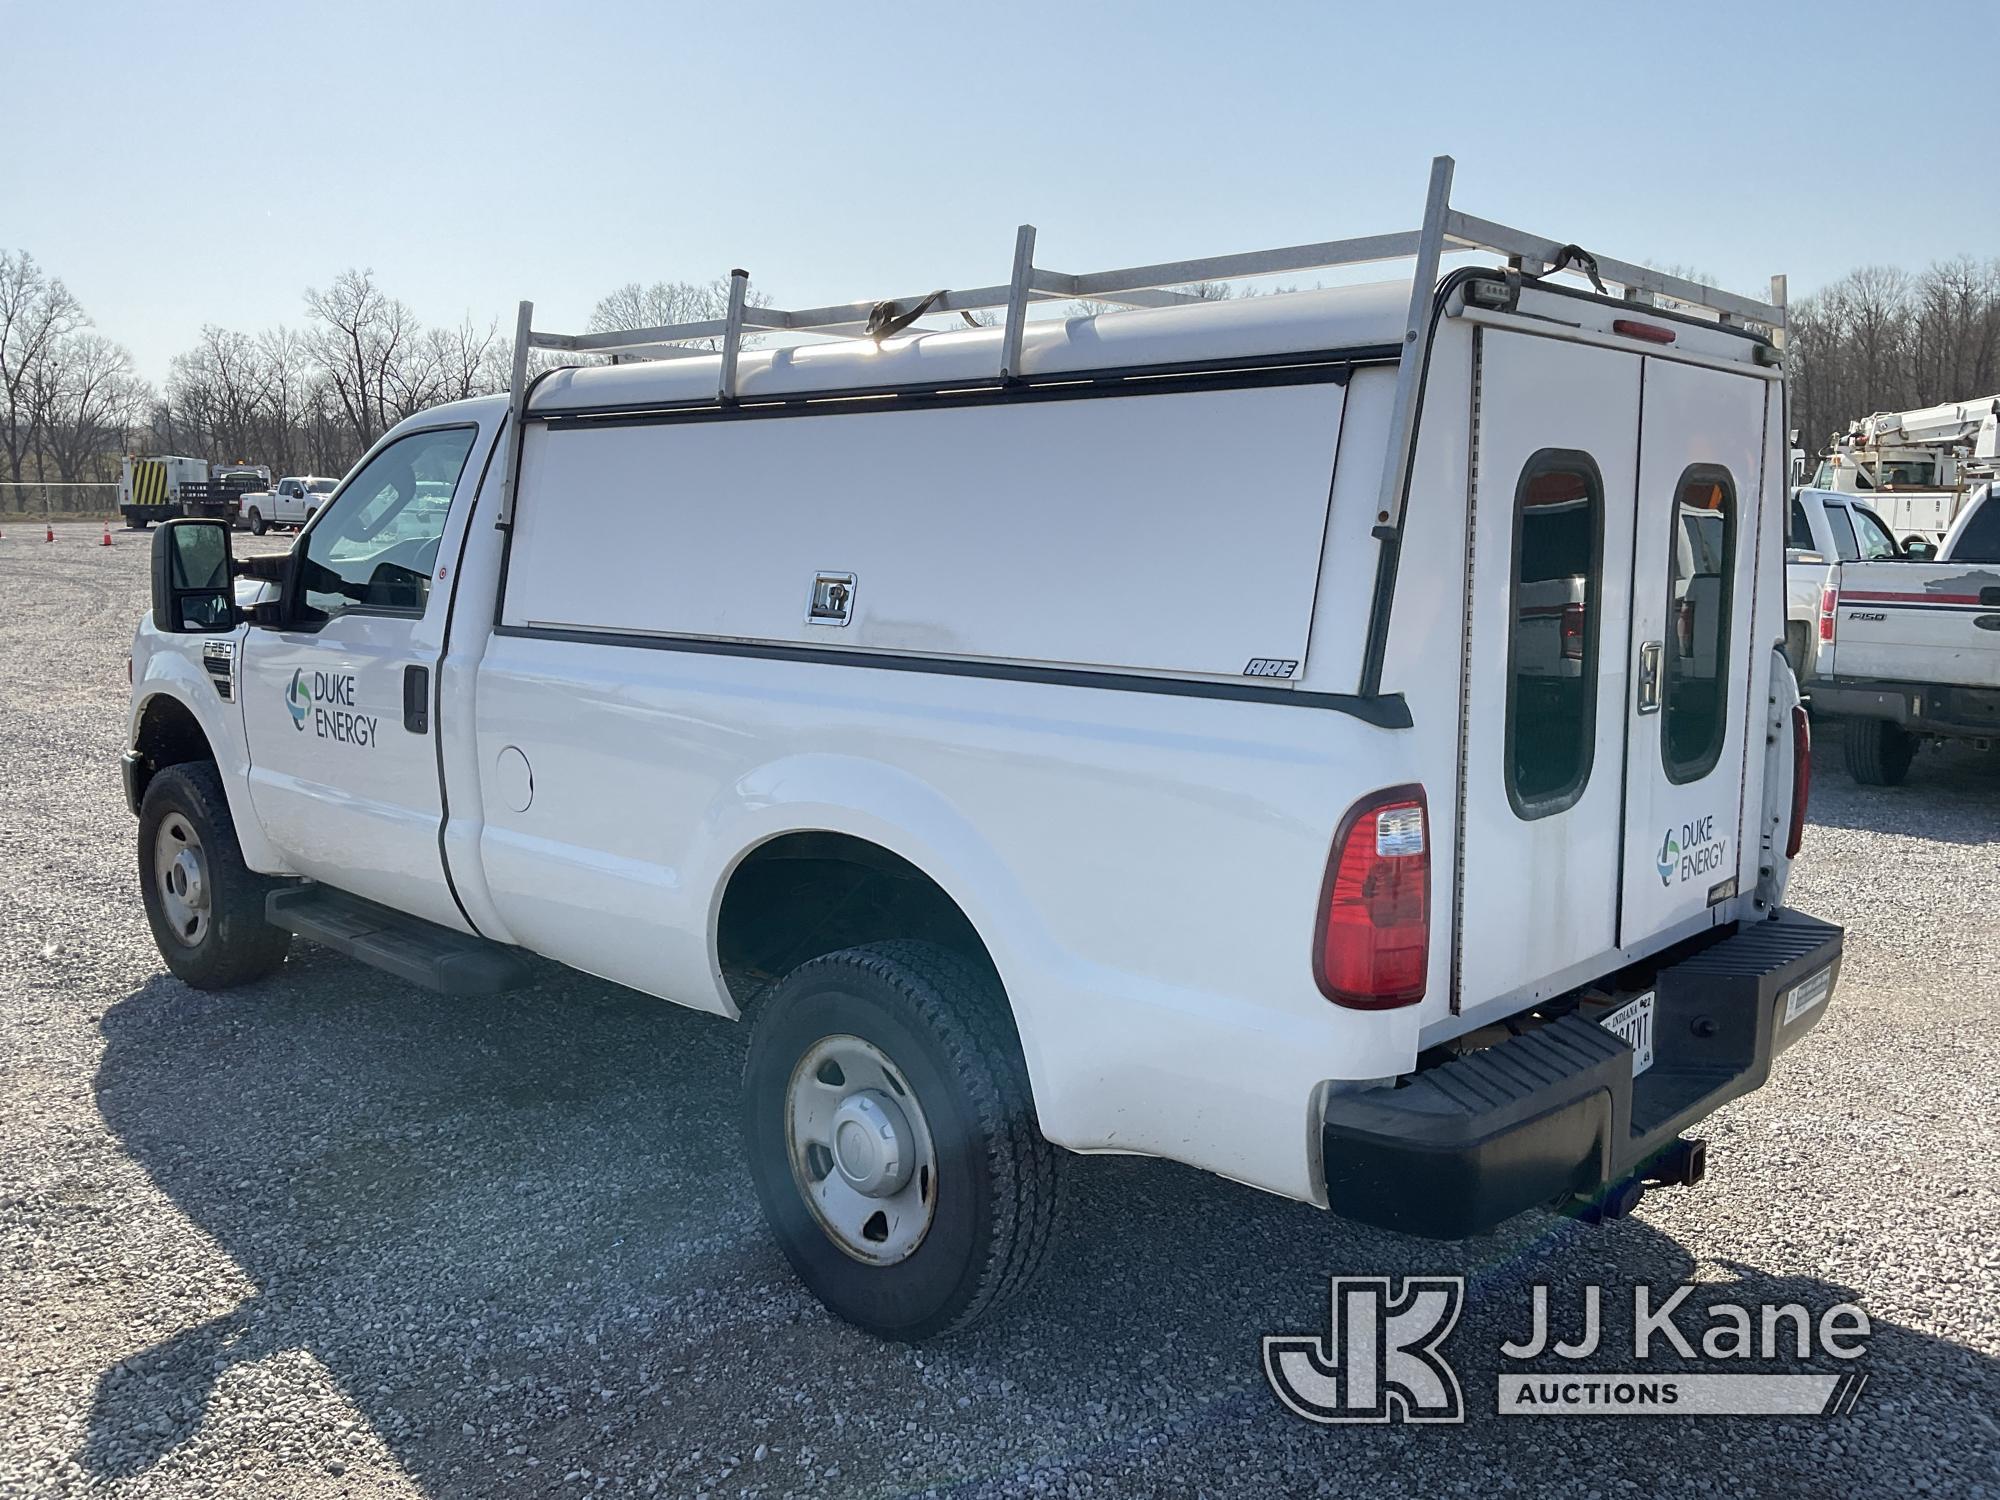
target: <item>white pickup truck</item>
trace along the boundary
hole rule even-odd
[[[1543,1206],[1597,1218],[1629,1211],[1647,1185],[1699,1182],[1706,1156],[1690,1127],[1752,1088],[1828,1009],[1843,934],[1784,903],[1805,814],[1806,720],[1783,655],[1784,387],[1768,326],[1783,310],[1456,213],[1440,161],[1421,232],[1079,276],[1038,269],[1024,229],[1010,283],[927,299],[934,310],[1002,309],[994,327],[925,331],[907,301],[783,313],[734,296],[724,325],[574,336],[519,325],[512,393],[425,411],[385,435],[285,556],[232,564],[226,527],[178,521],[156,542],[153,614],[138,627],[125,787],[138,821],[140,895],[167,966],[197,987],[268,981],[296,935],[446,992],[485,993],[532,978],[531,954],[751,1026],[740,1129],[768,1226],[803,1281],[843,1318],[906,1340],[974,1323],[1024,1286],[1050,1242],[1066,1152],[1154,1154],[1416,1235],[1462,1236]],[[1287,274],[1381,258],[1386,244],[1416,260],[1401,281],[1206,303],[1174,290],[1186,278]],[[597,351],[719,338],[717,353],[524,375],[530,349]],[[1726,322],[1659,310],[1557,278],[1561,266],[1728,315]],[[1138,304],[1087,318],[1028,318],[1040,296]],[[837,338],[797,348],[743,347],[755,327]],[[230,588],[246,572],[276,588],[245,617]],[[1446,237],[1499,263],[1440,273]]]
[[[1830,652],[1840,567],[1847,563],[1899,558],[1912,555],[1869,506],[1847,493],[1809,488],[1794,491],[1790,504],[1786,551],[1787,613],[1785,652],[1801,685],[1807,689],[1823,669],[1822,652]]]
[[[338,485],[337,480],[320,476],[285,476],[273,488],[243,495],[239,502],[239,518],[253,534],[261,535],[271,527],[302,528]]]
[[[2000,507],[1989,484],[1973,489],[1934,559],[1920,560],[1865,547],[1858,557],[1839,557],[1822,589],[1812,697],[1814,712],[1843,718],[1845,763],[1858,782],[1876,785],[1899,785],[1925,739],[2000,740]]]

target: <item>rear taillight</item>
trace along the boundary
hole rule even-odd
[[[1796,858],[1801,848],[1810,788],[1811,767],[1810,760],[1810,730],[1807,710],[1801,703],[1792,707],[1792,732],[1794,760],[1791,816],[1786,847],[1787,860]]]
[[[1578,661],[1583,660],[1586,615],[1584,605],[1577,603],[1563,605],[1560,621],[1560,645],[1561,655],[1564,659]]]
[[[1818,640],[1823,643],[1833,643],[1835,639],[1835,623],[1837,599],[1837,590],[1829,586],[1821,589],[1818,617]]]
[[[1422,787],[1408,784],[1371,795],[1350,809],[1334,842],[1323,892],[1314,952],[1315,979],[1324,996],[1338,1004],[1367,1010],[1414,1004],[1425,994],[1429,937],[1429,870],[1427,807]]]

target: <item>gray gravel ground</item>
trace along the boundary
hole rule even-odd
[[[1713,1120],[1710,1184],[1651,1196],[1635,1218],[1597,1230],[1531,1215],[1480,1241],[1438,1246],[1374,1232],[1173,1165],[1118,1159],[1079,1161],[1072,1215],[1053,1267],[1024,1307],[998,1328],[926,1349],[884,1347],[830,1320],[795,1284],[759,1225],[733,1128],[741,1036],[727,1024],[560,972],[505,1002],[442,1001],[306,948],[274,980],[231,994],[195,994],[166,976],[145,932],[116,769],[126,693],[122,658],[145,592],[145,541],[65,528],[54,546],[10,528],[0,545],[0,1360],[0,1493],[294,1496],[1017,1494],[1691,1494],[2000,1495],[2000,1092],[1994,1008],[2000,996],[2000,774],[1989,757],[1926,755],[1903,790],[1858,790],[1823,750],[1797,903],[1849,925],[1848,966],[1832,1012],[1758,1093]],[[1700,1284],[1701,1300],[1862,1302],[1875,1320],[1860,1408],[1840,1419],[1501,1419],[1492,1414],[1498,1342],[1525,1329],[1526,1286],[1546,1280],[1562,1308],[1586,1280]],[[1448,1347],[1469,1392],[1465,1427],[1313,1428],[1280,1410],[1259,1373],[1260,1334],[1324,1330],[1328,1274],[1465,1273],[1470,1306]]]

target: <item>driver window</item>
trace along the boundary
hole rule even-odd
[[[476,433],[470,426],[415,432],[383,448],[347,483],[305,537],[300,623],[317,626],[340,614],[357,611],[415,615],[422,614],[452,496]]]
[[[1877,517],[1867,510],[1855,506],[1851,513],[1857,534],[1858,551],[1862,561],[1897,557],[1897,547]]]

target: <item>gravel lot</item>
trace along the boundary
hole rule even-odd
[[[880,1345],[830,1320],[794,1283],[759,1224],[733,1128],[741,1038],[731,1026],[562,972],[503,1002],[443,1001],[303,947],[276,980],[225,995],[196,994],[167,977],[144,928],[116,767],[127,701],[123,656],[146,592],[146,540],[63,527],[54,546],[10,526],[0,546],[0,845],[9,873],[0,902],[0,1493],[267,1496],[1138,1494],[1864,1494],[2000,1495],[2000,1050],[1992,1015],[2000,994],[2000,774],[1993,757],[1924,755],[1905,789],[1858,790],[1822,750],[1797,904],[1849,926],[1847,969],[1831,1013],[1762,1090],[1711,1121],[1710,1184],[1651,1196],[1635,1218],[1597,1230],[1531,1214],[1478,1241],[1440,1246],[1379,1234],[1170,1164],[1081,1160],[1065,1242],[1031,1300],[997,1329],[916,1351]],[[1622,1306],[1633,1282],[1701,1281],[1704,1300],[1862,1302],[1875,1322],[1859,1409],[1839,1419],[1501,1419],[1492,1414],[1499,1341],[1526,1331],[1527,1285],[1548,1282],[1561,1309],[1593,1278]],[[1466,1427],[1312,1427],[1281,1411],[1259,1372],[1259,1335],[1324,1331],[1328,1274],[1466,1274],[1469,1307],[1448,1348],[1468,1392]]]

